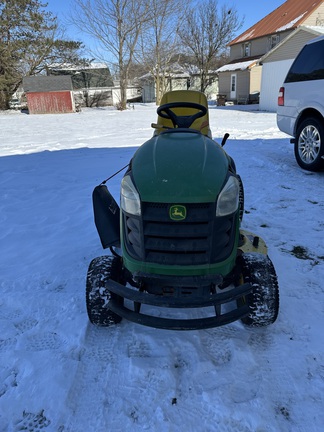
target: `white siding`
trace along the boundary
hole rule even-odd
[[[260,94],[260,110],[264,110],[273,112],[277,112],[277,102],[279,89],[283,84],[284,80],[291,65],[294,59],[292,59],[275,62],[264,63],[262,69],[261,91]]]
[[[269,55],[264,61],[263,64],[267,62],[271,62],[284,60],[288,58],[290,59],[294,59],[300,51],[303,46],[310,40],[315,38],[321,34],[320,32],[313,31],[305,29],[299,28],[291,38],[286,41],[280,46],[271,53]]]
[[[311,16],[306,19],[303,23],[303,25],[318,26],[323,26],[324,24],[324,4],[320,4],[322,5],[319,5],[311,15]]]

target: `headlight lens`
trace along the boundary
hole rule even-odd
[[[217,203],[216,212],[216,216],[225,216],[234,213],[238,209],[239,201],[239,183],[235,176],[230,176],[227,182],[222,190],[219,195]]]
[[[138,193],[129,175],[128,175],[123,178],[121,185],[121,208],[126,212],[134,215],[141,216],[141,211],[140,198]]]

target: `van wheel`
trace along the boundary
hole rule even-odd
[[[300,167],[306,170],[313,171],[320,171],[324,166],[324,160],[321,158],[324,154],[324,124],[314,117],[309,117],[302,121],[297,130],[295,145],[295,157]]]

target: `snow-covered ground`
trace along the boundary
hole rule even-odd
[[[275,114],[233,107],[210,107],[212,136],[219,141],[225,132],[231,133],[225,148],[234,159],[245,186],[245,213],[243,227],[265,238],[279,278],[281,301],[279,318],[275,324],[263,329],[248,329],[239,322],[211,330],[183,332],[151,329],[125,321],[113,328],[96,328],[88,323],[85,307],[85,277],[89,263],[95,257],[104,254],[93,221],[91,194],[94,187],[127,163],[138,146],[152,135],[151,122],[156,120],[155,105],[139,105],[135,109],[122,112],[106,109],[85,110],[78,114],[30,116],[15,112],[0,112],[0,241],[1,245],[0,300],[0,431],[92,432],[147,431],[190,432],[321,432],[324,424],[324,173],[303,172],[296,164],[289,139],[276,128]],[[109,188],[118,200],[121,173],[109,182]]]

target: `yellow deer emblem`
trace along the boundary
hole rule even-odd
[[[182,205],[174,205],[170,207],[169,212],[170,219],[177,221],[185,220],[187,213],[186,207]]]

